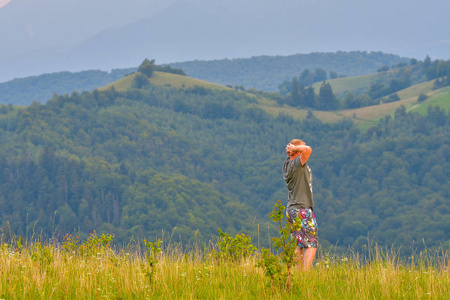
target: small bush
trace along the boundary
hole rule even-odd
[[[257,249],[251,242],[251,237],[242,233],[238,234],[233,238],[228,234],[224,232],[220,229],[218,229],[220,238],[218,242],[219,250],[220,251],[212,250],[211,255],[213,259],[221,261],[232,262],[238,262],[252,255]]]
[[[420,94],[418,97],[417,101],[420,102],[422,102],[426,100],[427,98],[428,100],[428,96],[424,94]]]

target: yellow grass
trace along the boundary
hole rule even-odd
[[[103,91],[111,89],[113,86],[116,91],[121,91],[121,92],[125,91],[130,88],[134,78],[135,78],[136,74],[132,74],[130,75],[125,77],[118,80],[99,89],[101,91]]]
[[[231,88],[197,79],[191,77],[174,74],[161,72],[154,72],[152,78],[151,76],[150,82],[155,85],[164,86],[171,86],[177,88],[188,88],[196,86],[204,87],[209,89],[232,90]]]
[[[150,79],[150,83],[159,86],[168,86],[178,88],[190,88],[196,86],[198,86],[210,89],[232,90],[233,89],[216,84],[204,81],[190,77],[176,74],[155,71]],[[118,80],[100,89],[101,91],[109,89],[113,87],[118,91],[125,91],[129,89],[132,85],[132,83],[137,73],[135,73],[128,76]]]
[[[412,86],[398,92],[397,93],[398,96],[403,100],[403,99],[407,99],[415,97],[417,98],[420,94],[427,94],[432,92],[435,80],[431,80],[431,81],[426,82]]]
[[[449,253],[442,250],[417,254],[416,258],[409,257],[403,261],[394,253],[376,249],[372,259],[363,259],[356,252],[345,255],[333,255],[321,251],[312,271],[305,273],[295,270],[291,279],[292,288],[287,290],[285,286],[273,286],[260,268],[256,267],[259,254],[237,263],[210,260],[208,253],[200,250],[184,251],[177,247],[163,250],[155,267],[153,276],[149,276],[149,265],[139,245],[135,245],[130,249],[113,251],[108,247],[85,253],[66,250],[52,246],[36,243],[22,249],[11,249],[10,245],[2,244],[0,252],[0,299],[300,299],[446,299],[450,293]]]

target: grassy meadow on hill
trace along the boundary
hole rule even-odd
[[[400,91],[397,93],[401,100],[394,102],[359,108],[333,111],[313,111],[314,116],[323,122],[328,123],[333,123],[347,119],[351,120],[357,124],[363,129],[367,129],[371,125],[375,124],[379,119],[387,115],[392,115],[400,106],[404,106],[409,110],[426,112],[428,105],[439,105],[445,107],[450,104],[447,100],[450,92],[448,88],[433,91],[433,85],[435,80],[417,84]],[[151,84],[182,89],[198,87],[216,90],[232,90],[231,88],[212,83],[186,76],[162,72],[155,71],[153,76],[148,80]],[[386,81],[390,76],[388,71],[374,74],[328,80],[336,94],[350,92],[367,91],[370,85],[381,78]],[[308,114],[308,110],[296,108],[286,105],[281,106],[275,101],[259,95],[254,95],[257,102],[256,106],[262,108],[270,114],[276,117],[281,113],[289,115],[298,120],[304,120]],[[132,87],[133,81],[137,73],[134,73],[99,89],[101,91],[105,91],[113,87],[118,91],[125,91]],[[430,97],[422,103],[418,103],[417,99],[420,94],[425,94]],[[317,92],[321,83],[317,83],[313,85]],[[435,99],[439,96],[439,100]]]
[[[162,86],[178,88],[192,88],[196,86],[209,89],[224,90],[231,90],[230,88],[197,79],[191,77],[168,73],[163,72],[155,71],[152,76],[149,80],[150,83],[158,86]],[[133,81],[138,73],[134,73],[105,86],[105,87],[98,89],[102,91],[107,90],[113,87],[118,91],[125,91],[132,87]]]

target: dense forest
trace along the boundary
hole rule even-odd
[[[314,192],[322,246],[352,247],[361,250],[369,238],[382,245],[410,248],[415,241],[415,247],[436,247],[450,243],[450,189],[448,185],[450,174],[450,116],[438,107],[430,108],[426,115],[407,113],[403,106],[391,117],[387,116],[366,131],[361,131],[349,120],[327,125],[317,119],[311,110],[306,120],[299,121],[282,114],[275,118],[255,106],[253,96],[238,91],[212,90],[200,87],[181,89],[138,83],[126,92],[112,90],[55,95],[45,104],[34,102],[25,109],[3,104],[0,109],[0,223],[3,234],[55,236],[60,237],[69,231],[85,236],[92,231],[114,233],[117,241],[124,242],[134,237],[170,236],[185,243],[195,240],[205,241],[217,236],[218,227],[231,234],[244,232],[265,246],[276,231],[269,222],[269,214],[276,200],[286,201],[286,190],[281,174],[281,166],[285,158],[284,147],[292,138],[302,138],[314,149],[309,163],[314,175]]]

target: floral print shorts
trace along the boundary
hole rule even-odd
[[[304,209],[292,209],[286,210],[286,215],[287,219],[292,225],[291,233],[292,237],[296,239],[297,245],[301,248],[318,248],[318,234],[317,223],[316,218],[311,208],[306,208]]]

